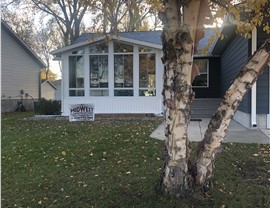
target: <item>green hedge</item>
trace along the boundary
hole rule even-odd
[[[61,115],[61,101],[53,100],[47,100],[43,98],[41,98],[39,102],[35,102],[35,112],[36,114],[45,115]]]

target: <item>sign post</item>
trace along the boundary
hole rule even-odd
[[[94,121],[95,116],[94,113],[94,105],[92,104],[71,104],[70,107],[69,117],[69,121]]]

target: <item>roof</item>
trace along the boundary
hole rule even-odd
[[[210,50],[211,54],[216,55],[221,55],[222,53],[227,47],[231,41],[236,35],[236,27],[235,21],[232,16],[228,14],[225,18],[221,28],[220,31],[221,34],[223,34],[224,38],[222,39],[216,36],[212,49]]]
[[[161,37],[162,31],[141,31],[137,32],[120,32],[117,36],[112,34],[111,38],[117,40],[140,45],[151,47],[158,49],[162,49],[162,44]],[[100,35],[92,33],[84,33],[72,44],[63,48],[58,49],[51,52],[52,54],[57,56],[64,52],[80,47],[84,46],[90,43],[96,42],[105,39],[105,36],[101,34]],[[205,33],[205,37],[199,42],[199,50],[204,48],[208,43],[208,39],[213,32],[213,28],[207,28]]]
[[[121,32],[117,35],[110,35],[110,39],[117,40],[133,44],[136,44],[150,47],[158,49],[162,49],[161,35],[162,31],[149,31],[145,32]],[[86,33],[84,34],[83,34],[72,44],[63,48],[58,49],[51,52],[51,54],[55,55],[59,55],[64,52],[80,47],[84,46],[88,44],[100,41],[105,39],[106,37],[102,34]]]
[[[40,85],[45,85],[47,83],[53,88],[56,90],[57,90],[57,88],[51,81],[47,80],[46,80]]]
[[[17,34],[11,29],[5,21],[1,19],[1,28],[5,30],[10,36],[11,34],[11,38],[12,36],[16,42],[23,48],[24,48],[25,51],[28,52],[29,55],[33,57],[34,60],[38,62],[38,64],[42,67],[40,68],[44,68],[48,67],[46,65],[37,55],[25,42],[21,40]]]
[[[143,41],[141,42],[151,43],[157,45],[162,45],[161,39],[161,35],[162,31],[140,31],[138,32],[120,32],[118,36],[120,37],[118,38],[126,38],[132,40]],[[92,33],[84,33],[86,34],[82,34],[73,44],[74,44],[81,42],[88,41],[89,39],[97,37],[97,35]]]

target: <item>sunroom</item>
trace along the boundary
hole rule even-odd
[[[117,36],[110,36],[109,41],[107,37],[96,37],[91,34],[84,34],[72,45],[53,51],[52,54],[62,62],[62,115],[69,115],[69,110],[71,105],[80,104],[89,104],[93,105],[95,114],[163,114],[163,98],[162,94],[163,86],[163,75],[164,67],[161,61],[162,53],[162,46],[160,36],[162,31],[150,31],[148,32],[131,32],[121,33]],[[216,61],[206,56],[196,56],[196,62],[200,70],[200,74],[193,82],[194,89],[198,95],[200,101],[200,96],[209,96],[210,90],[212,94],[211,98],[220,95],[214,92],[218,90],[218,86],[212,86],[212,80],[218,81],[213,75],[209,75],[211,69],[211,65],[216,65]]]
[[[114,113],[118,114],[127,113],[149,113],[158,114],[162,113],[162,98],[161,93],[163,85],[162,83],[163,69],[161,61],[161,45],[156,44],[152,41],[147,43],[137,40],[126,38],[117,37],[113,38],[109,41],[105,41],[101,38],[94,41],[79,42],[65,48],[53,52],[54,55],[60,55],[62,63],[62,111],[63,115],[69,115],[69,106],[72,104],[94,104],[95,114],[103,114]]]

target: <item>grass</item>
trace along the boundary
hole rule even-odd
[[[163,142],[148,138],[150,134],[160,123],[158,119],[122,121],[112,121],[79,122],[73,123],[63,120],[31,120],[23,118],[33,115],[29,113],[2,114],[2,207],[67,207],[117,207],[121,208],[132,207],[141,208],[152,207],[162,208],[182,207],[219,207],[270,207],[270,145],[246,144],[223,144],[223,150],[216,163],[215,175],[213,179],[213,187],[207,196],[200,193],[194,193],[190,199],[182,199],[167,197],[155,191],[155,186],[159,180],[162,163]]]

